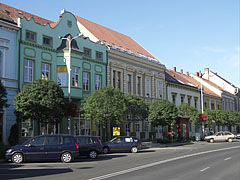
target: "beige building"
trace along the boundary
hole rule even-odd
[[[123,92],[127,94],[134,94],[143,98],[147,104],[149,104],[156,100],[162,99],[166,99],[166,94],[165,75],[164,73],[165,67],[160,61],[155,58],[147,51],[134,40],[130,37],[112,30],[110,29],[82,18],[76,16],[79,24],[79,28],[83,35],[89,37],[93,41],[99,41],[104,44],[108,47],[107,54],[108,52],[107,79],[107,84],[119,89]],[[149,126],[147,120],[143,120],[143,121],[132,123],[125,122],[121,128],[121,135],[128,135],[135,136],[142,139],[148,139],[155,135],[155,128]]]

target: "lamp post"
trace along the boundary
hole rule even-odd
[[[201,82],[201,106],[202,116],[204,112],[203,109],[203,87]],[[204,140],[204,136],[205,130],[204,121],[203,120],[202,125],[203,138]]]
[[[71,90],[71,46],[72,40],[73,40],[81,36],[81,34],[80,32],[77,36],[73,37],[72,38],[70,34],[68,37],[65,37],[67,38],[59,36],[59,39],[63,40],[67,40],[68,41],[69,51],[69,58],[66,59],[66,63],[68,75],[68,101],[70,105],[71,101],[71,94],[70,96]],[[72,119],[68,118],[68,129],[70,135],[71,133],[71,120]]]

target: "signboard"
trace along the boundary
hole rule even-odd
[[[207,121],[207,118],[208,114],[206,113],[201,113],[201,119],[203,122]]]
[[[67,76],[67,70],[66,66],[57,66],[57,81],[58,85],[63,86],[67,86],[67,80],[66,82]]]
[[[113,136],[120,136],[120,127],[113,127]]]

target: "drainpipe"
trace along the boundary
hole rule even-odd
[[[20,38],[18,44],[19,44],[18,51],[18,80],[17,78],[18,82],[18,90],[20,93],[20,71],[21,67],[20,69],[21,65],[20,67],[21,57],[21,48],[22,34],[22,30],[20,22],[20,18],[18,18],[18,26],[20,30],[19,29],[20,34]]]

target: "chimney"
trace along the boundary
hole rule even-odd
[[[183,69],[180,69],[180,73],[183,74]]]
[[[202,74],[200,69],[199,72],[199,77],[202,78]]]
[[[208,80],[209,80],[209,68],[204,68],[204,78]]]
[[[189,72],[186,72],[186,75],[189,76]]]
[[[173,71],[176,72],[176,67],[173,67]]]
[[[196,76],[199,77],[199,72],[196,72]]]

